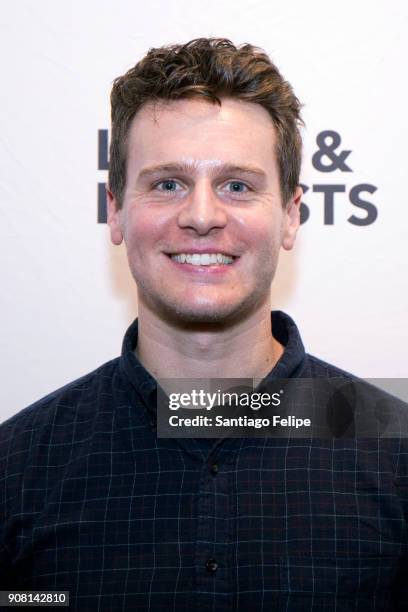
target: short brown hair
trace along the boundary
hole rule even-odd
[[[299,182],[302,145],[299,127],[303,122],[300,115],[300,104],[289,83],[285,80],[265,52],[249,44],[235,46],[230,40],[221,38],[199,38],[182,45],[172,45],[150,49],[145,57],[125,74],[115,79],[111,94],[111,114],[112,124],[109,171],[109,186],[120,207],[122,203],[126,180],[127,137],[132,119],[144,104],[166,100],[199,97],[221,105],[221,99],[227,97],[260,104],[269,112],[277,132],[277,159],[279,168],[281,195],[285,204],[292,196]]]

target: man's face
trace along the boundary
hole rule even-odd
[[[230,322],[245,317],[261,308],[269,307],[270,287],[276,269],[280,247],[292,248],[299,223],[300,189],[286,207],[282,206],[275,150],[276,138],[274,125],[267,111],[257,104],[223,98],[221,106],[203,100],[189,99],[144,106],[135,116],[128,135],[127,177],[122,209],[118,210],[113,196],[109,193],[109,222],[112,240],[116,244],[125,241],[130,267],[138,288],[139,308],[146,308],[155,315],[180,322]]]

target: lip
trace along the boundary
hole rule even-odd
[[[233,262],[229,264],[212,264],[207,266],[201,265],[195,265],[187,263],[180,263],[172,259],[170,255],[176,255],[182,253],[190,254],[199,253],[222,253],[226,255],[228,254],[226,252],[212,249],[213,250],[193,250],[188,250],[176,252],[170,254],[166,254],[169,262],[181,271],[189,274],[212,275],[222,275],[228,273],[229,269],[233,268],[237,265],[239,258],[238,256],[228,255],[234,258]]]
[[[170,257],[174,255],[178,255],[183,253],[188,254],[204,254],[206,253],[211,254],[215,254],[220,253],[227,256],[232,257],[235,259],[239,257],[231,253],[228,249],[224,249],[220,247],[195,248],[191,248],[191,247],[186,249],[180,248],[176,251],[166,252],[164,253]]]

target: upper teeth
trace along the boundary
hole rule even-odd
[[[233,257],[227,256],[221,253],[213,254],[206,253],[198,254],[199,253],[191,254],[182,253],[175,255],[171,255],[171,259],[179,263],[188,263],[194,265],[202,265],[207,266],[213,264],[231,264],[233,261]]]

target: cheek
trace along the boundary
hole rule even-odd
[[[146,259],[150,254],[155,253],[159,250],[159,246],[168,232],[168,215],[159,215],[155,214],[150,210],[142,210],[133,210],[126,221],[124,232],[124,237],[128,254],[131,257],[137,257],[140,259]]]
[[[239,237],[241,241],[245,243],[250,250],[254,250],[258,252],[272,253],[279,249],[281,241],[282,227],[282,220],[280,215],[272,215],[270,210],[264,211],[259,209],[251,214],[246,214],[242,213],[234,217],[234,222],[233,231],[236,237]]]

